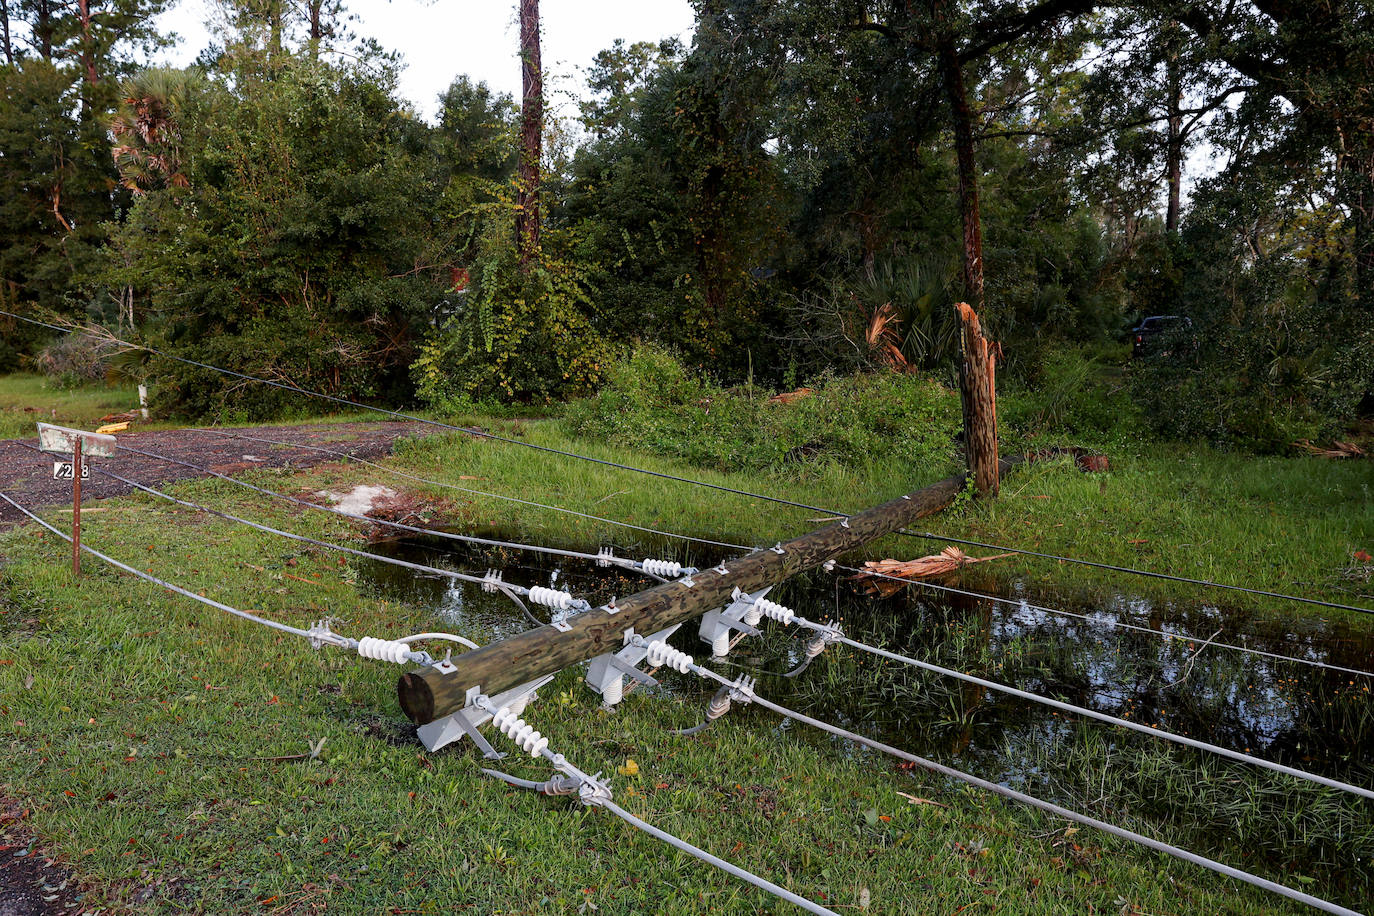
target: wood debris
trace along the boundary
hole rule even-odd
[[[1291,444],[1316,456],[1338,459],[1366,457],[1366,451],[1354,443],[1334,440],[1331,448],[1322,448],[1314,444],[1308,439],[1300,439]]]
[[[931,555],[908,561],[899,561],[891,558],[878,561],[865,561],[865,570],[852,578],[861,581],[863,587],[872,594],[888,597],[900,590],[903,584],[888,577],[911,580],[928,578],[946,574],[971,565],[1014,555],[1010,552],[981,558],[971,557],[952,545],[936,555]]]

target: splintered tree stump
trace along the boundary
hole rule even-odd
[[[996,498],[999,490],[999,470],[998,437],[995,396],[995,375],[996,347],[984,336],[978,316],[968,304],[959,302],[956,306],[963,326],[961,336],[963,357],[960,367],[961,396],[963,408],[964,432],[967,467],[974,481],[976,494],[982,498]]]

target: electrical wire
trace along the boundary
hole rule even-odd
[[[1373,609],[1245,587],[1151,571],[1056,555],[925,532],[917,532],[902,528],[900,533],[908,536],[1018,554],[1146,577],[1239,592],[1266,597],[1361,613],[1374,614]]]
[[[895,581],[911,586],[919,586],[941,592],[965,596],[1082,620],[1092,624],[1152,634],[1171,640],[1204,643],[1203,639],[1183,634],[1178,634],[1116,620],[1090,616],[1062,609],[1039,605],[1020,599],[1010,598],[953,587],[921,580],[914,580],[866,569],[837,565],[838,570]],[[1208,640],[1204,646],[1233,650],[1275,660],[1297,663],[1357,676],[1374,677],[1374,672],[1332,664],[1327,662],[1276,653],[1247,646]]]
[[[535,508],[574,516],[593,521],[653,535],[716,547],[749,551],[757,549],[749,546],[672,532],[581,512],[564,507],[542,503],[502,494],[479,490],[417,475],[343,451],[288,441],[250,436],[218,429],[201,427],[193,430],[223,437],[309,450],[347,459],[411,481],[477,496],[502,500]]]
[[[184,500],[102,468],[95,468],[96,472],[126,484],[138,490],[193,510],[209,514],[271,534],[325,549],[433,575],[490,587],[496,587],[523,608],[523,603],[516,599],[516,595],[527,591],[523,587],[465,573],[429,566],[365,551],[281,530],[190,501]],[[20,443],[29,448],[34,448],[24,443]],[[536,620],[536,625],[542,625]]]
[[[1358,912],[1130,830],[1037,798],[1014,789],[985,780],[803,714],[760,697],[751,690],[747,701],[756,703],[775,713],[878,751],[918,765],[927,770],[974,786],[992,793],[1102,831],[1246,883],[1337,916],[1363,916]],[[728,686],[735,684],[712,670],[693,665],[691,670],[707,679]]]
[[[381,518],[348,512],[254,485],[229,475],[223,474],[190,462],[138,449],[122,444],[117,446],[119,450],[188,468],[255,492],[307,508],[323,511],[354,520],[405,531],[456,541],[599,562],[611,563],[619,567],[642,573],[661,582],[669,580],[637,568],[636,561],[624,557],[606,556],[570,550],[491,539],[410,525]]]
[[[837,633],[833,638],[853,648],[905,664],[1059,710],[1150,735],[1157,738],[1215,754],[1374,800],[1374,790],[1322,776],[1164,730],[1068,703],[892,652],[853,639]],[[819,629],[826,629],[819,625],[812,625]]]
[[[466,427],[460,427],[413,415],[246,374],[167,353],[152,347],[123,340],[101,329],[109,339],[124,346],[145,351],[170,360],[304,395],[405,420],[463,433],[476,438],[483,438],[667,480],[700,486],[720,491],[838,517],[849,517],[852,513],[839,512],[805,503],[647,469],[498,435]],[[1374,609],[1191,578],[1035,552],[1003,545],[991,544],[902,529],[898,533],[913,537],[944,541],[1062,561],[1136,575],[1241,592],[1335,609],[1374,614]],[[66,334],[74,333],[75,329],[40,321],[0,309],[0,314]]]
[[[475,438],[486,439],[517,445],[547,453],[668,480],[696,485],[749,498],[759,499],[810,511],[826,512],[824,509],[780,497],[758,494],[724,485],[682,477],[511,438],[466,427],[461,427],[391,409],[379,407],[247,374],[174,355],[143,344],[138,344],[123,340],[102,329],[107,339],[127,347],[144,351],[166,359],[295,393],[317,398],[353,408],[384,414],[400,419],[463,433]],[[40,321],[0,309],[0,314],[63,333],[70,334],[78,330]]]
[[[237,617],[292,635],[312,639],[318,636],[309,631],[258,616],[200,595],[168,582],[114,559],[84,543],[80,549],[120,570],[156,585],[171,592]],[[73,541],[72,536],[58,529],[12,499],[4,493],[0,492],[1,499],[39,525],[68,542]]]
[[[536,754],[548,760],[557,771],[565,774],[579,786],[579,798],[585,805],[604,808],[634,827],[686,853],[760,889],[818,916],[839,916],[834,911],[813,902],[656,827],[632,814],[614,802],[608,785],[596,777],[589,775],[568,761],[564,756],[549,749],[543,736],[531,729],[522,719],[511,717],[502,721],[503,710],[498,710],[487,697],[478,697],[475,706],[493,714],[492,722],[515,743],[527,750],[536,748]],[[536,783],[493,770],[482,769],[485,774],[517,786],[542,790],[547,783]],[[558,795],[568,790],[560,789]]]

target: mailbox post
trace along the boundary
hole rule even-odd
[[[85,461],[93,457],[114,457],[117,446],[115,436],[66,428],[38,422],[39,444],[42,451],[72,456],[71,462],[55,462],[53,472],[55,480],[70,476],[73,486],[72,567],[74,577],[80,577],[80,520],[82,479],[85,472]]]

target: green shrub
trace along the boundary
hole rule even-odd
[[[773,471],[808,476],[829,463],[849,467],[920,463],[947,464],[953,457],[960,416],[958,395],[927,377],[886,372],[839,377],[824,375],[812,382],[812,392],[788,403],[769,401],[774,392],[749,386],[722,388],[686,370],[674,356],[658,348],[641,348],[631,357],[613,365],[599,394],[570,406],[565,420],[577,434],[622,443],[723,471]]]

